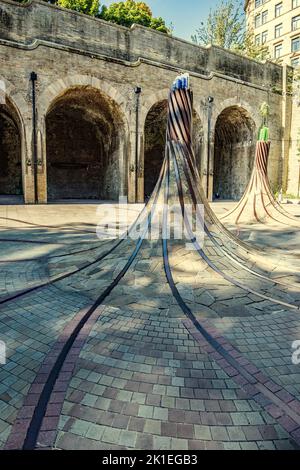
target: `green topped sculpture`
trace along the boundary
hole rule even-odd
[[[269,105],[264,102],[260,108],[260,114],[262,117],[262,123],[258,133],[258,140],[256,145],[256,149],[253,169],[249,183],[240,201],[233,209],[222,216],[221,220],[225,222],[235,224],[265,223],[271,222],[280,224],[300,226],[300,222],[285,211],[280,204],[276,200],[271,189],[267,171],[270,148],[270,134],[268,124],[268,119],[270,111]]]

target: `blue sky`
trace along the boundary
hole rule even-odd
[[[200,25],[201,21],[205,20],[209,12],[210,8],[214,7],[218,4],[218,0],[144,0],[151,8],[154,16],[159,16],[163,17],[168,25],[172,22],[175,28],[174,35],[187,40],[191,40],[191,36]],[[120,0],[102,0],[101,3],[107,5]]]

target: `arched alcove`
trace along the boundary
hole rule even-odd
[[[213,188],[214,198],[239,200],[243,194],[251,175],[255,152],[256,132],[255,122],[250,115],[244,108],[237,106],[232,106],[223,110],[218,117],[215,128],[214,167],[214,184]]]
[[[0,105],[0,195],[6,195],[10,196],[15,195],[19,196],[23,194],[22,179],[21,148],[21,127],[19,118],[16,110],[10,101],[6,98],[6,103]]]
[[[148,112],[145,122],[144,137],[145,135],[144,168],[144,191],[145,199],[149,198],[156,184],[164,157],[166,139],[167,117],[167,100],[163,100],[154,104]],[[200,168],[203,138],[203,130],[201,121],[197,113],[194,110],[193,117],[193,144],[198,168]]]
[[[118,105],[109,97],[101,91],[90,86],[79,87],[75,86],[67,90],[55,100],[48,111],[46,118],[47,179],[48,199],[97,199],[114,200],[118,199],[120,186],[120,161],[123,157],[124,121]]]

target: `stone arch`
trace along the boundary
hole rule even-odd
[[[156,184],[164,157],[166,139],[167,117],[167,105],[168,103],[165,92],[161,92],[155,96],[164,96],[164,99],[155,102],[148,110],[144,123],[144,195],[145,199],[149,198]],[[203,131],[202,122],[198,114],[194,109],[193,130],[193,145],[198,166],[200,169],[203,139]]]
[[[40,95],[38,104],[41,116],[45,116],[47,113],[52,103],[69,88],[78,87],[91,87],[96,89],[107,95],[111,99],[115,101],[121,109],[124,114],[124,118],[126,121],[126,125],[129,125],[126,118],[127,114],[127,104],[125,99],[120,92],[106,81],[90,75],[73,74],[63,77],[47,87]]]
[[[222,109],[215,122],[214,127],[214,167],[213,194],[215,198],[239,200],[243,194],[251,175],[255,151],[257,125],[249,111],[239,104],[234,104]]]
[[[18,92],[16,88],[12,83],[2,76],[0,74],[0,80],[4,85],[4,87],[1,87],[4,97],[9,99],[15,109],[15,110],[18,115],[19,120],[22,128],[22,132],[24,132],[24,118],[30,110],[29,106],[22,94]]]
[[[156,103],[161,102],[167,100],[169,95],[170,90],[171,89],[167,88],[158,91],[147,97],[145,99],[141,107],[140,118],[140,126],[142,131],[144,130],[145,124],[146,119],[148,114],[151,109]]]
[[[249,102],[235,96],[236,97],[226,99],[226,100],[221,101],[218,105],[215,100],[213,106],[211,124],[211,130],[214,134],[217,121],[219,116],[222,112],[228,108],[233,107],[238,107],[244,109],[252,119],[255,123],[256,127],[259,128],[261,119],[259,113],[258,109],[255,109]]]
[[[100,88],[100,81],[90,78],[91,85],[87,85],[86,81],[78,85],[79,80],[76,76],[66,80],[62,80],[58,83],[44,95],[41,104],[47,111],[45,118],[47,174],[47,187],[48,199],[96,199],[117,200],[119,196],[124,194],[126,182],[126,148],[127,124],[126,119],[119,103]],[[57,91],[64,86],[73,82],[73,84],[57,95]],[[54,98],[50,104],[49,99],[55,94]]]
[[[25,192],[24,172],[25,164],[25,143],[24,124],[21,110],[25,113],[27,109],[26,102],[16,92],[15,87],[9,82],[0,76],[1,83],[0,108],[0,194],[11,196],[22,196]]]

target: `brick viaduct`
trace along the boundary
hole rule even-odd
[[[286,185],[288,174],[288,139],[292,101],[287,92],[288,69],[269,62],[262,64],[216,47],[203,47],[135,25],[129,29],[53,6],[39,0],[34,0],[26,4],[20,4],[7,0],[0,0],[0,138],[0,194],[23,194],[25,203],[43,203],[55,199],[78,198],[115,200],[126,194],[130,202],[141,201],[151,193],[163,157],[166,117],[166,101],[170,85],[180,71],[190,72],[194,97],[194,146],[204,185],[210,200],[216,192],[223,198],[240,198],[250,174],[256,135],[261,122],[259,108],[262,102],[269,102],[271,112],[269,125],[272,138],[272,148],[269,165],[269,175],[274,189]],[[35,85],[35,108],[33,101],[33,85]]]

